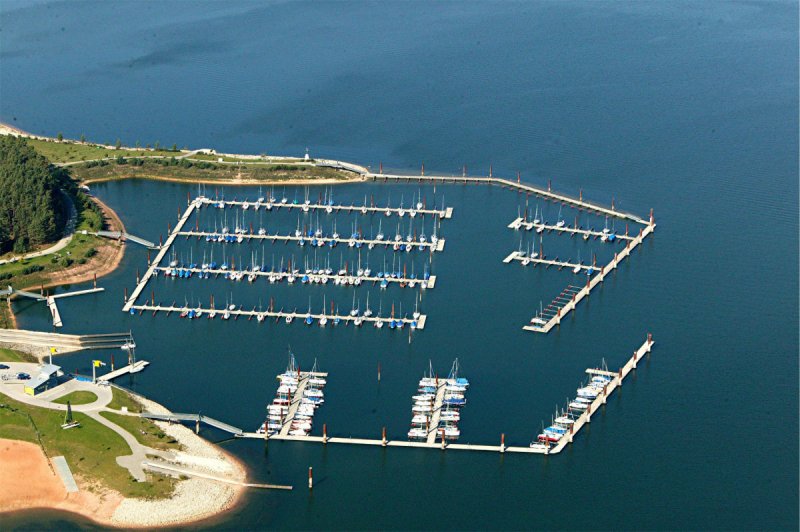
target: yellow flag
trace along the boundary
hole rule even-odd
[[[52,347],[50,349],[50,353],[52,354],[56,354],[57,352],[56,348]]]
[[[102,363],[100,360],[94,360],[93,363],[94,367],[100,367]]]

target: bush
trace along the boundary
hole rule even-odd
[[[14,276],[10,273],[2,273],[4,274],[0,274],[0,281],[9,279]]]
[[[87,250],[84,255],[87,259],[88,258],[92,257],[97,254],[97,250],[93,247]]]
[[[78,259],[77,263],[82,265],[87,263],[87,259],[85,258],[81,258],[79,259]]]
[[[71,266],[74,262],[72,258],[67,257],[63,257],[60,261],[60,265],[65,268]]]
[[[40,265],[32,265],[23,269],[22,272],[23,275],[27,275],[38,272],[44,270],[44,267]]]

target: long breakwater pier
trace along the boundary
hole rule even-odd
[[[259,200],[253,201],[222,200],[203,197],[199,197],[202,206],[211,206],[217,208],[238,207],[246,210],[250,208],[257,211],[262,208],[267,211],[285,209],[290,210],[295,209],[305,211],[324,211],[328,213],[339,213],[382,214],[389,216],[395,215],[401,217],[408,215],[412,217],[419,215],[427,215],[437,217],[441,219],[451,219],[453,214],[453,207],[445,207],[441,209],[430,209],[423,205],[419,208],[411,207],[380,207],[371,201],[369,205],[365,204],[361,205],[347,205],[327,203],[299,203],[284,201],[263,201]]]
[[[648,224],[646,220],[634,214],[618,210],[612,207],[608,208],[582,199],[582,192],[577,199],[563,193],[554,192],[550,184],[545,189],[522,183],[519,179],[515,181],[503,178],[488,176],[438,176],[426,175],[404,175],[376,173],[363,174],[366,179],[411,183],[473,184],[499,185],[514,190],[527,193],[565,205],[569,205],[580,210],[617,218],[641,224]]]
[[[608,379],[606,383],[582,413],[576,417],[568,430],[555,442],[535,442],[527,446],[506,446],[505,441],[505,434],[500,434],[499,445],[449,443],[445,437],[436,442],[436,432],[425,441],[409,441],[388,439],[385,427],[379,439],[328,436],[327,424],[323,425],[321,436],[305,436],[284,434],[283,430],[277,434],[246,432],[238,428],[212,420],[211,425],[231,433],[234,437],[266,440],[281,440],[310,443],[356,445],[379,447],[398,447],[449,450],[548,455],[561,453],[577,436],[581,429],[591,422],[592,416],[602,409],[614,391],[621,387],[628,375],[637,368],[639,362],[651,353],[654,342],[652,335],[648,334],[646,340],[616,372],[603,369],[587,368],[586,373],[591,376],[602,375]],[[179,414],[172,417],[164,416],[159,418],[181,421],[183,416],[202,422],[201,416]],[[153,414],[141,414],[146,417],[153,417]]]

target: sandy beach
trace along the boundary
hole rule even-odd
[[[169,499],[151,500],[127,498],[118,493],[76,476],[79,492],[68,494],[38,445],[20,441],[0,439],[0,506],[0,513],[27,509],[46,508],[74,512],[105,526],[123,528],[144,528],[183,525],[215,516],[233,507],[240,500],[245,487],[203,478],[189,478],[178,482],[172,495]],[[234,482],[246,482],[246,471],[243,465],[235,458],[181,425],[157,422],[158,426],[182,445],[184,450],[175,453],[170,462],[179,466],[225,478]],[[169,412],[166,408],[154,402],[140,399],[147,409],[156,412]]]
[[[108,490],[92,490],[82,489],[76,493],[67,493],[61,480],[51,468],[46,457],[38,445],[32,443],[14,440],[0,439],[0,487],[0,513],[33,508],[49,508],[73,512],[89,517],[101,523],[109,523],[122,498],[119,494]],[[76,479],[79,484],[86,484],[79,479]]]

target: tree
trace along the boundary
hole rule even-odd
[[[141,145],[139,140],[136,140],[135,145],[136,148],[139,149],[140,149]]]
[[[63,141],[63,134],[60,132],[58,132],[57,137],[57,139],[59,142]]]
[[[171,151],[176,152],[178,151],[177,145],[175,142],[172,146]]]
[[[2,136],[0,142],[0,251],[12,248],[17,252],[25,252],[31,247],[56,239],[66,219],[63,196],[58,189],[71,185],[66,170],[51,166],[48,160],[34,150],[24,138]]]
[[[159,150],[160,146],[160,144],[158,140],[154,142],[154,148],[156,151]]]
[[[115,149],[119,150],[121,148],[122,144],[120,139],[118,137],[115,144]]]
[[[86,141],[86,138],[84,134],[81,134],[80,138],[80,142],[83,143],[87,142]]]

